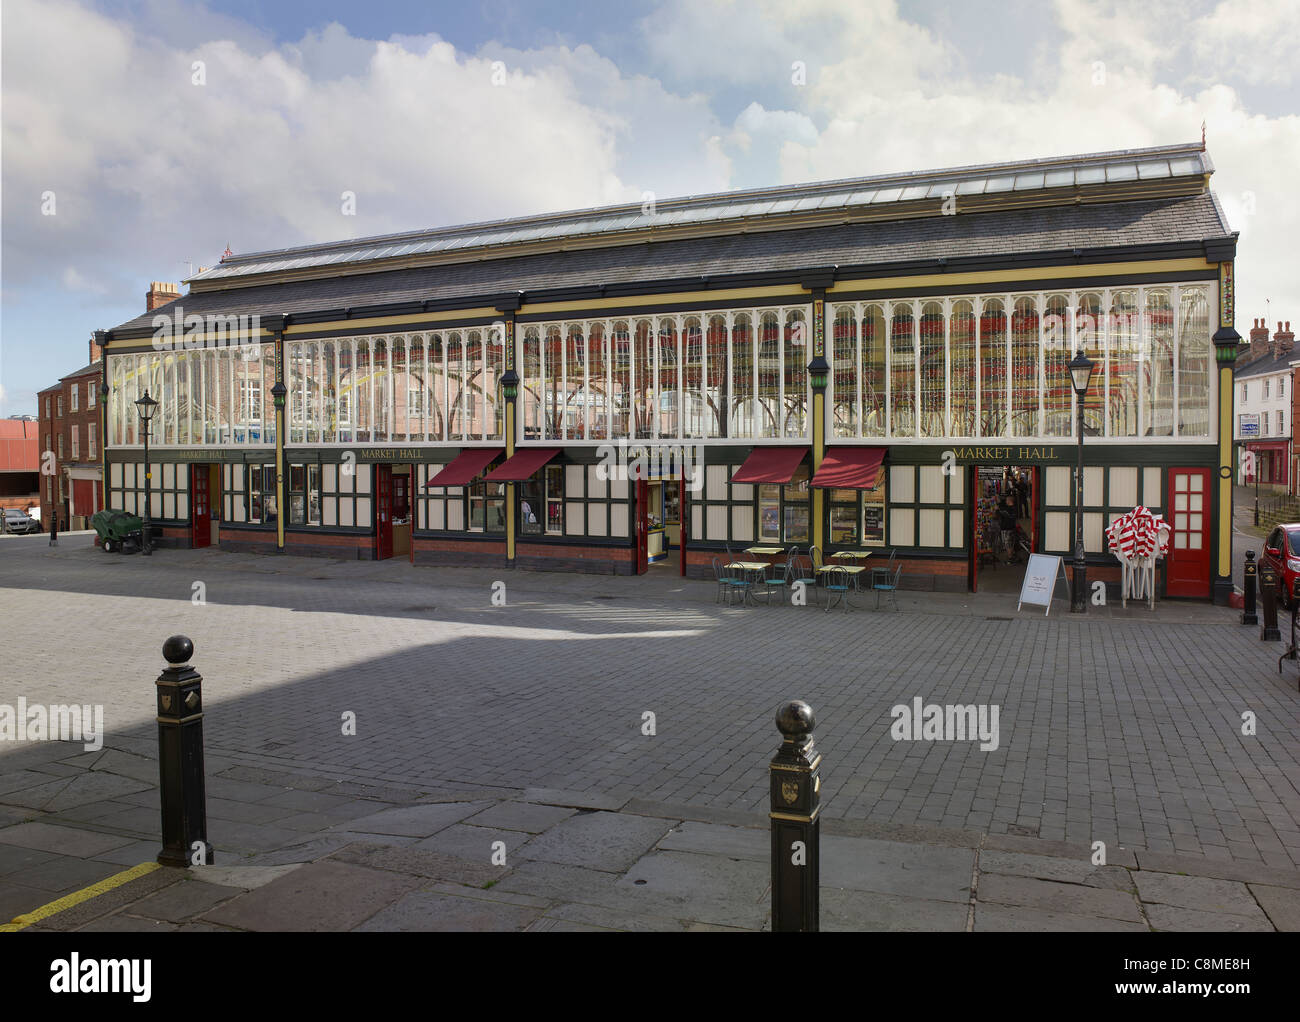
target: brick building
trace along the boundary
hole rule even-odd
[[[102,455],[104,420],[100,391],[103,381],[102,335],[96,333],[89,342],[90,363],[60,379],[57,384],[38,393],[40,451],[53,453],[53,472],[40,477],[40,498],[42,521],[48,525],[57,509],[60,529],[88,529],[90,517],[104,506]],[[150,312],[181,297],[176,283],[152,282],[146,297],[146,310]]]
[[[38,446],[38,423],[32,419],[14,417],[0,421],[0,508],[15,508],[26,510],[32,507],[39,501],[38,488],[39,457]]]
[[[1267,322],[1256,318],[1249,335],[1250,348],[1243,347],[1247,357],[1238,363],[1235,373],[1234,434],[1238,450],[1238,483],[1253,486],[1257,472],[1259,484],[1279,487],[1294,486],[1293,457],[1294,337],[1287,324],[1278,321],[1276,334],[1270,339]]]

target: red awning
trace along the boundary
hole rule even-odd
[[[504,448],[472,448],[464,451],[426,483],[426,487],[465,486],[478,476],[493,460],[504,452]]]
[[[763,447],[755,449],[731,479],[731,483],[789,483],[809,450],[807,446],[801,447]]]
[[[874,488],[886,451],[884,447],[836,447],[829,449],[811,481],[811,486],[830,489],[858,489],[869,490]]]
[[[501,483],[523,482],[530,478],[547,463],[560,453],[561,448],[530,448],[518,451],[485,477],[485,481]]]

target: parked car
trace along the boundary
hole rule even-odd
[[[3,532],[14,534],[27,534],[41,531],[40,523],[21,509],[8,508],[3,510]]]
[[[1297,584],[1300,580],[1300,523],[1278,525],[1266,538],[1260,565],[1270,564],[1276,572],[1279,582],[1279,599],[1284,607],[1291,608],[1298,595]]]

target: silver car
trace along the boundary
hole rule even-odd
[[[3,510],[3,532],[14,534],[28,534],[42,531],[39,521],[28,515],[25,510],[9,508]]]

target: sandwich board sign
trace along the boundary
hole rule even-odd
[[[1066,585],[1066,598],[1069,599],[1069,585],[1061,557],[1042,554],[1031,554],[1023,583],[1017,610],[1024,604],[1040,605],[1045,607],[1045,617],[1050,613],[1051,605],[1058,580]]]

